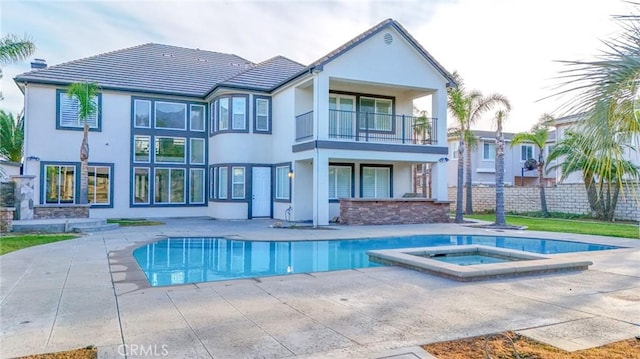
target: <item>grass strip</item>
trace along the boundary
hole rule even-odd
[[[557,232],[596,235],[640,239],[640,227],[637,225],[606,222],[597,222],[590,220],[560,219],[552,218],[542,218],[521,216],[507,215],[506,220],[507,224],[518,226],[527,226],[528,230],[538,231]],[[496,220],[494,214],[475,214],[473,215],[465,215],[465,218],[478,219],[492,222]]]
[[[1,255],[21,249],[34,246],[50,243],[76,238],[78,236],[74,234],[25,234],[21,235],[0,236],[0,255]]]

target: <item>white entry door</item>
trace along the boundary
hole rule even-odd
[[[253,167],[252,172],[252,209],[251,218],[260,217],[271,217],[271,167]]]

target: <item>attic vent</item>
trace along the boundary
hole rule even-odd
[[[171,58],[175,57],[175,55],[166,53],[163,53],[162,56],[165,57],[171,57]]]
[[[389,33],[385,33],[384,36],[384,40],[385,44],[390,45],[393,41],[393,36]]]

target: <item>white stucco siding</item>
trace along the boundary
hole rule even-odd
[[[273,105],[272,112],[272,133],[271,137],[272,147],[263,149],[266,154],[268,150],[273,163],[278,163],[287,162],[292,160],[292,146],[295,142],[295,114],[294,110],[296,105],[296,94],[299,94],[295,88],[291,87],[280,92],[274,96],[272,101]],[[308,100],[302,99],[303,103]]]
[[[425,59],[418,52],[413,46],[406,41],[402,35],[393,29],[385,29],[352,48],[325,65],[323,72],[325,76],[376,83],[393,84],[404,87],[427,88],[437,90],[444,90],[447,80]],[[385,42],[385,37],[389,33],[394,40],[388,46]]]
[[[218,219],[247,219],[248,215],[248,204],[244,202],[211,202],[208,208],[208,216]]]
[[[241,133],[221,133],[210,138],[209,143],[209,164],[241,163],[260,164],[271,163],[271,153],[270,149],[272,144],[271,135],[263,134]]]
[[[56,129],[56,88],[29,84],[27,88],[28,95],[25,96],[25,105],[27,116],[25,131],[28,141],[25,157],[33,156],[38,157],[40,161],[27,160],[26,174],[37,176],[35,196],[35,203],[40,203],[40,163],[45,162],[79,162],[79,150],[83,135],[81,130]],[[101,121],[102,125],[101,131],[90,131],[88,137],[90,150],[89,157],[89,163],[114,163],[114,185],[113,202],[116,209],[121,210],[128,207],[129,199],[128,181],[130,153],[130,96],[114,92],[102,91]]]

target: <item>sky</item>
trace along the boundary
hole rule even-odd
[[[534,1],[494,0],[342,1],[180,1],[114,0],[110,1],[2,0],[0,4],[0,29],[3,34],[29,35],[38,48],[31,59],[3,67],[1,108],[17,114],[23,107],[23,95],[12,80],[16,75],[30,70],[30,60],[41,57],[51,65],[150,42],[235,54],[256,63],[279,54],[304,64],[309,64],[386,18],[392,18],[400,22],[418,42],[450,72],[458,71],[467,89],[477,89],[486,94],[499,93],[509,97],[512,109],[504,129],[513,132],[527,131],[544,112],[561,115],[556,109],[565,99],[539,100],[554,93],[553,87],[560,83],[559,72],[567,67],[557,60],[591,60],[604,48],[601,41],[615,36],[619,29],[610,16],[630,13],[633,5],[619,0],[538,0]],[[491,113],[476,125],[476,129],[492,130]]]

